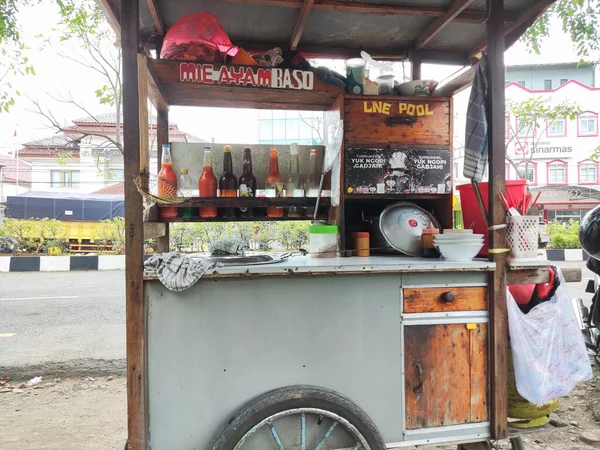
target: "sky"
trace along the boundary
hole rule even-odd
[[[39,33],[48,36],[53,34],[52,28],[59,20],[54,1],[44,0],[39,4],[21,12],[22,38],[30,50],[30,61],[36,70],[36,76],[16,77],[12,82],[22,95],[17,99],[18,105],[12,108],[10,112],[0,114],[0,153],[5,153],[28,141],[53,135],[55,131],[47,126],[41,117],[31,111],[32,107],[30,99],[35,99],[51,110],[58,119],[66,123],[73,119],[87,115],[82,110],[53,99],[68,92],[89,110],[96,114],[112,112],[111,108],[102,107],[95,96],[94,91],[103,85],[103,80],[100,75],[73,62],[55,55],[52,50],[40,50],[40,41],[34,36]],[[178,124],[180,129],[208,140],[213,139],[217,142],[246,143],[249,136],[256,136],[256,122],[252,119],[256,117],[256,111],[237,109],[171,107],[170,121]],[[541,55],[530,55],[523,44],[517,43],[506,53],[506,65],[579,61],[568,38],[555,20],[552,24],[552,36],[543,43]],[[459,67],[446,67],[427,64],[422,69],[423,78],[440,81],[457,71]],[[342,63],[337,62],[338,67],[343,67]],[[405,72],[410,73],[409,64]],[[396,73],[401,77],[400,68]]]

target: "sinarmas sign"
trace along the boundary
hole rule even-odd
[[[537,157],[543,158],[549,156],[560,156],[558,155],[569,156],[573,151],[573,146],[569,145],[560,145],[554,144],[548,141],[541,141],[531,146],[529,142],[520,143],[515,141],[514,145],[514,154],[517,156],[529,156],[532,152],[534,157],[539,156]]]

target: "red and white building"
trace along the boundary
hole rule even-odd
[[[572,79],[565,82],[554,89],[532,90],[516,82],[509,83],[506,87],[506,98],[514,102],[521,102],[535,97],[548,98],[554,105],[566,101],[578,105],[582,112],[573,120],[566,118],[559,119],[550,124],[546,122],[537,128],[519,126],[519,118],[514,116],[507,117],[507,156],[517,167],[506,161],[506,172],[507,180],[528,178],[532,193],[541,192],[538,204],[542,206],[545,219],[566,221],[570,219],[578,220],[590,209],[600,204],[600,167],[598,161],[591,159],[596,149],[600,149],[599,119],[600,109],[600,88],[591,87]],[[511,137],[511,130],[518,133],[519,141]]]

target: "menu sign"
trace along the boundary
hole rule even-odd
[[[371,194],[375,195],[390,194],[447,194],[451,192],[450,152],[446,150],[420,149],[368,148],[345,148],[345,180],[346,192],[350,194]]]

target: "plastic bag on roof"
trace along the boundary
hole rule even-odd
[[[553,296],[547,301],[536,306],[527,314],[523,313],[507,288],[507,302],[510,338],[517,390],[522,397],[535,404],[542,404],[552,399],[565,396],[581,381],[589,380],[593,375],[586,348],[569,296],[563,276],[559,269],[560,283]]]
[[[217,62],[223,62],[224,55],[228,53],[233,46],[227,34],[217,18],[214,14],[204,12],[185,15],[169,29],[165,37],[161,53],[161,59],[168,59],[190,61]]]

